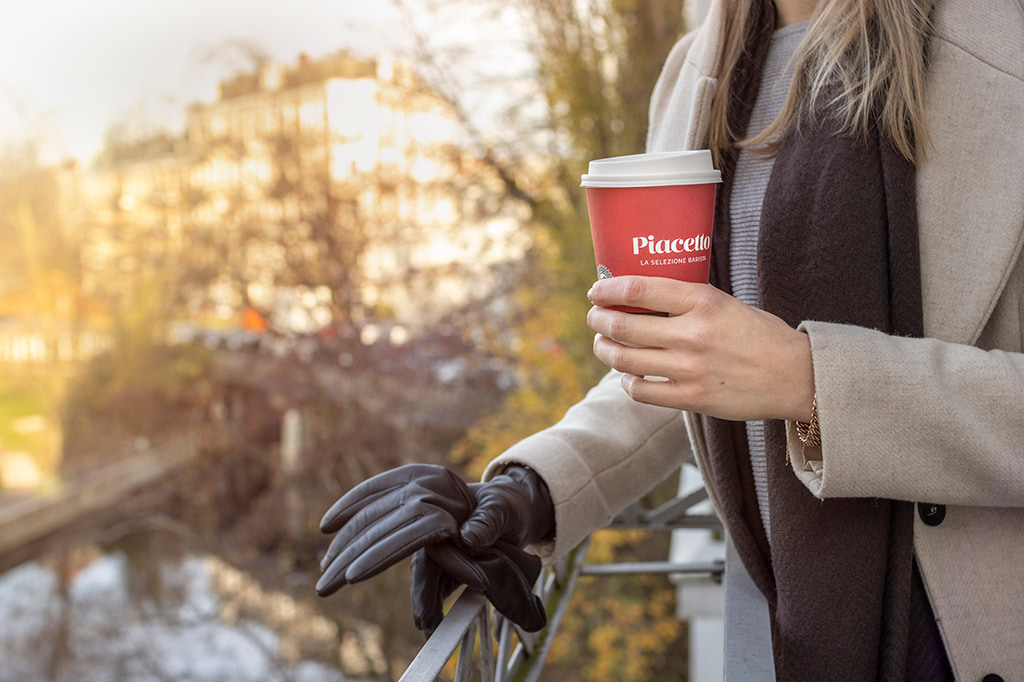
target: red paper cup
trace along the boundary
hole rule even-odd
[[[666,277],[684,281],[707,283],[709,274],[712,231],[717,185],[720,181],[720,172],[714,169],[709,150],[640,154],[592,161],[581,183],[586,191],[595,256],[599,278],[627,275]],[[646,309],[618,307],[627,312],[653,312]]]

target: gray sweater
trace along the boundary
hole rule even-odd
[[[729,207],[732,231],[729,255],[733,296],[753,307],[758,307],[757,262],[757,248],[762,203],[775,158],[742,148],[737,161],[734,186]],[[747,132],[751,136],[764,130],[782,108],[792,76],[790,63],[809,22],[802,22],[778,29],[773,35],[764,66],[758,95]],[[768,505],[767,472],[765,454],[764,421],[747,422],[747,434],[756,493],[762,521],[769,542],[771,538]]]

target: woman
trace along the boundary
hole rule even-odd
[[[1014,0],[869,2],[865,0],[725,0],[714,4],[702,28],[682,39],[668,59],[652,100],[649,150],[712,148],[722,169],[710,286],[628,276],[601,280],[589,292],[595,355],[614,370],[556,425],[517,444],[491,464],[481,485],[470,490],[422,469],[378,477],[350,492],[325,516],[325,531],[339,531],[324,563],[321,594],[371,575],[418,548],[414,580],[417,615],[436,614],[440,584],[456,579],[481,586],[500,610],[516,610],[515,589],[533,569],[514,549],[525,545],[547,560],[560,555],[672,472],[692,446],[719,514],[770,611],[777,679],[1020,679],[1024,665],[1024,283],[1024,13]],[[392,490],[408,499],[412,488],[420,509],[414,535],[360,534],[371,523],[391,514],[395,530],[410,520]],[[665,311],[667,317],[627,315],[610,309],[619,304]]]

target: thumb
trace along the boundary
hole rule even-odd
[[[472,512],[470,516],[460,527],[460,536],[464,544],[470,549],[482,549],[492,546],[503,534],[505,530],[502,526],[500,516],[494,514],[492,509],[486,505],[480,505]]]
[[[477,503],[467,520],[460,527],[460,535],[463,542],[468,548],[483,549],[491,546],[500,539],[518,547],[523,546],[530,538],[530,529],[535,521],[534,496],[531,492],[527,470],[513,467],[486,483],[477,485],[472,491]]]

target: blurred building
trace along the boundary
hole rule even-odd
[[[84,174],[82,196],[91,216],[84,224],[83,268],[86,289],[111,299],[147,287],[176,293],[179,306],[192,321],[228,320],[250,308],[260,309],[277,326],[308,332],[330,322],[393,318],[413,326],[424,325],[501,287],[502,267],[520,261],[527,245],[513,211],[500,200],[500,188],[481,163],[461,145],[455,108],[424,86],[406,61],[390,58],[364,59],[342,52],[318,60],[303,56],[293,65],[266,62],[256,70],[222,82],[216,100],[193,105],[182,137],[160,136],[142,140],[112,140],[102,158]]]

